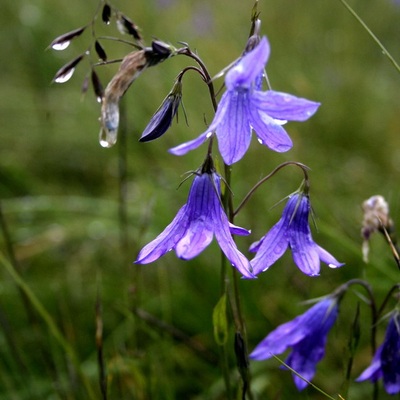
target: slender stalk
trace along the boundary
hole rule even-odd
[[[307,171],[310,169],[306,165],[299,162],[292,161],[288,161],[283,163],[279,165],[270,173],[254,185],[243,199],[242,201],[233,213],[233,216],[236,216],[244,206],[259,187],[273,176],[281,169],[289,165],[293,165],[297,166],[301,168],[304,174],[304,178],[307,183],[308,181],[308,175]]]
[[[128,221],[127,202],[127,170],[128,166],[127,149],[127,129],[126,114],[124,105],[121,102],[120,111],[120,119],[121,121],[119,129],[118,163],[118,206],[119,226],[120,246],[123,259],[124,265],[128,265],[130,256],[129,249]]]
[[[99,370],[99,381],[100,391],[102,396],[102,400],[107,400],[107,377],[104,358],[103,345],[103,323],[102,302],[100,288],[101,279],[99,279],[97,283],[98,283],[98,288],[95,308],[96,320],[96,332],[95,339],[96,337],[97,358]]]
[[[400,73],[400,66],[395,60],[389,52],[382,43],[362,19],[348,3],[344,0],[340,0],[341,2],[352,15],[362,26],[367,32],[369,35],[375,42],[380,48],[382,52],[389,60],[398,72]]]
[[[0,203],[0,227],[2,231],[7,253],[9,259],[13,267],[16,271],[21,272],[21,269],[19,263],[15,254],[14,248],[11,237],[6,220],[4,216],[1,201]],[[31,306],[29,300],[24,292],[23,292],[19,286],[18,289],[29,321],[33,324],[35,323],[35,317]]]

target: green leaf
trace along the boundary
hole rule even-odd
[[[215,340],[218,345],[222,346],[226,343],[228,336],[228,324],[226,310],[226,294],[223,294],[214,308],[213,313],[213,318],[214,336]]]

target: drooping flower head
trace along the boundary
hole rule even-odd
[[[382,345],[377,349],[370,365],[356,380],[358,382],[369,380],[375,382],[383,377],[384,388],[389,395],[400,393],[400,311],[395,311],[390,319]]]
[[[286,360],[286,364],[308,381],[312,380],[315,374],[317,364],[323,357],[325,353],[325,347],[328,333],[337,319],[339,308],[339,299],[336,295],[325,298],[310,308],[303,314],[290,321],[279,326],[265,337],[256,347],[250,355],[250,358],[256,360],[264,360],[280,354],[291,348],[291,352]],[[294,373],[293,375],[294,381],[298,390],[302,390],[309,384]]]
[[[248,235],[249,231],[230,223],[222,207],[220,197],[220,184],[221,178],[210,165],[210,157],[202,169],[194,178],[189,194],[187,203],[180,209],[173,220],[158,237],[144,247],[140,252],[135,263],[145,264],[155,261],[169,251],[174,249],[178,257],[186,260],[194,258],[207,247],[215,236],[221,249],[234,267],[246,278],[254,278],[249,261],[238,249],[231,234]]]
[[[261,90],[260,80],[270,53],[270,47],[266,37],[263,37],[255,48],[246,53],[241,58],[226,74],[225,83],[227,90],[222,97],[213,121],[206,131],[197,138],[171,149],[170,152],[176,155],[183,155],[201,145],[215,131],[218,140],[219,150],[225,163],[230,165],[240,160],[249,148],[253,129],[256,133],[260,142],[276,152],[287,152],[292,146],[292,142],[282,125],[288,121],[305,121],[315,113],[320,104],[288,94],[271,90],[265,91]]]
[[[332,268],[336,268],[342,266],[333,256],[313,241],[309,224],[309,215],[311,207],[308,195],[304,193],[294,193],[289,199],[283,211],[281,219],[272,227],[270,231],[257,242],[252,244],[249,250],[257,254],[251,261],[254,273],[257,274],[268,269],[272,265],[284,254],[288,247],[291,249],[294,262],[303,273],[312,276],[319,275],[320,269],[320,261],[322,261]]]

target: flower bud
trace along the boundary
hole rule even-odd
[[[164,134],[168,130],[171,125],[174,118],[177,112],[181,101],[182,95],[182,82],[179,80],[177,80],[174,85],[171,91],[164,100],[161,105],[151,119],[149,123],[145,129],[139,141],[144,142],[150,141],[158,138]]]

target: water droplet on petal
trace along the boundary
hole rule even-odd
[[[65,50],[70,44],[72,42],[68,41],[64,41],[66,42],[56,43],[51,46],[52,48],[53,49],[59,51]]]
[[[54,82],[59,83],[64,83],[68,81],[72,76],[75,70],[75,68],[71,68],[73,69],[70,69],[64,74],[57,77],[54,81]]]
[[[263,141],[259,138],[257,139],[260,144],[263,144]]]
[[[288,122],[287,120],[273,119],[275,123],[282,126],[283,125],[284,125]]]
[[[102,128],[100,131],[99,137],[99,141],[100,145],[104,148],[110,148],[116,143],[117,139],[117,130],[109,130]]]

